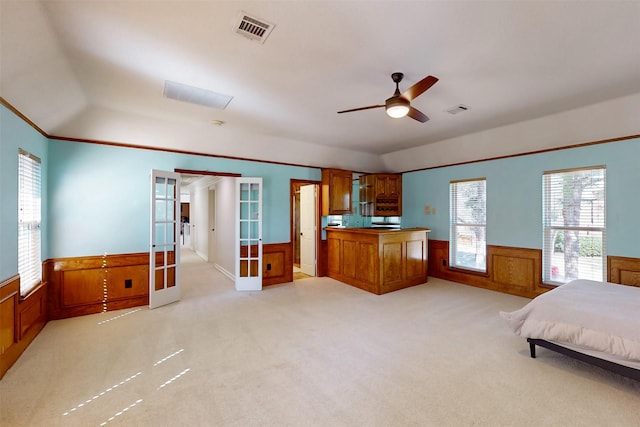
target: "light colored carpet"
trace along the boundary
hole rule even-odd
[[[522,307],[526,299],[430,278],[429,283],[378,297],[328,278],[312,278],[297,282],[273,286],[261,292],[235,292],[233,283],[192,253],[184,251],[182,275],[183,301],[154,310],[139,308],[50,322],[0,382],[0,425],[5,426],[527,426],[636,426],[640,420],[640,384],[539,348],[537,359],[529,359],[527,342],[511,333],[497,313]]]

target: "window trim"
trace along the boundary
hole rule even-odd
[[[550,280],[548,269],[550,265],[547,258],[547,251],[549,248],[548,233],[556,231],[590,231],[602,233],[602,245],[601,249],[602,253],[602,276],[601,280],[607,281],[607,239],[606,235],[607,225],[607,194],[606,165],[594,165],[589,166],[546,171],[542,174],[542,254],[542,275],[541,280],[543,285],[553,288],[567,283],[567,281],[558,281]],[[548,216],[547,207],[550,201],[550,196],[546,177],[552,175],[565,174],[583,171],[595,171],[597,170],[604,170],[604,175],[603,196],[602,200],[603,204],[603,222],[604,226],[595,226],[591,227],[581,226],[567,226],[547,225]]]
[[[18,148],[18,221],[17,226],[18,248],[18,272],[20,279],[20,298],[25,298],[42,284],[43,277],[42,266],[42,163],[40,158],[20,148]]]
[[[449,224],[450,229],[449,259],[448,266],[449,270],[469,273],[484,276],[488,276],[487,247],[486,241],[487,229],[486,213],[487,191],[487,177],[474,178],[455,180],[451,180],[449,184],[450,213]],[[470,223],[460,224],[454,221],[457,210],[453,199],[454,195],[453,190],[453,186],[457,184],[469,182],[480,182],[484,182],[484,223]],[[457,240],[454,238],[455,234],[455,230],[458,226],[471,227],[482,227],[484,230],[485,243],[484,248],[484,268],[480,269],[456,264],[456,258],[454,254],[457,247]]]

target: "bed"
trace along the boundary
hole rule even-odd
[[[500,312],[516,335],[527,338],[532,359],[536,357],[536,346],[543,347],[640,381],[640,288],[612,283],[578,279],[560,286],[535,298],[521,309],[511,312]]]

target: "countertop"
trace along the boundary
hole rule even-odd
[[[408,232],[421,231],[430,232],[431,230],[427,228],[420,227],[406,228],[391,228],[377,227],[359,228],[339,227],[329,226],[324,229],[328,231],[349,232],[355,232],[367,234],[389,234],[401,232]]]

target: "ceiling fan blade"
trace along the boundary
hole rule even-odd
[[[433,76],[428,76],[426,77],[409,88],[401,95],[410,101],[414,99],[423,93],[436,83],[439,79]]]
[[[425,114],[418,110],[413,107],[410,107],[407,116],[408,116],[422,123],[423,123],[429,120],[429,119]]]
[[[336,112],[338,113],[344,113],[358,111],[370,109],[379,108],[385,107],[385,105],[372,105],[374,106],[370,106],[357,108],[346,110]]]

